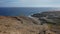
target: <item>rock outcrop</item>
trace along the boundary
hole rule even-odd
[[[33,13],[32,17],[35,17],[39,19],[39,20],[45,22],[43,21],[47,22],[45,21],[57,24],[59,24],[60,20],[59,22],[60,18],[60,11],[51,11],[49,12],[45,12],[34,14]]]
[[[45,12],[33,14],[32,17],[37,18],[39,19],[37,20],[40,20],[41,25],[46,24],[44,23],[48,24],[48,25],[51,29],[50,30],[54,32],[56,33],[54,34],[60,34],[60,11],[48,11],[50,12]]]

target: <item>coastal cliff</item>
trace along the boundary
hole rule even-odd
[[[42,13],[33,14],[31,17],[26,17],[26,16],[15,16],[14,18],[13,16],[0,16],[0,34],[60,34],[60,26],[58,21],[60,16],[59,13],[60,14],[58,10],[58,14],[57,11],[56,12],[42,12]],[[55,18],[55,21],[54,21]],[[33,17],[31,18],[31,17]],[[53,20],[51,21],[51,20]],[[56,15],[55,15],[56,14]],[[56,21],[56,22],[55,22]]]

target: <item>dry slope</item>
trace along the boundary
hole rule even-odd
[[[0,34],[55,34],[55,33],[50,31],[47,25],[47,24],[40,25],[36,24],[39,23],[34,20],[28,17],[20,16],[22,17],[14,17],[4,16],[0,16]]]

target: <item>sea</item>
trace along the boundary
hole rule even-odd
[[[29,16],[36,13],[40,13],[45,11],[49,11],[57,9],[58,8],[52,7],[0,7],[0,16]]]

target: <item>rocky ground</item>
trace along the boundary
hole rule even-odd
[[[50,11],[46,12],[38,13],[31,15],[31,16],[35,18],[39,18],[37,19],[40,20],[41,25],[45,24],[46,23],[50,29],[50,31],[56,32],[54,33],[56,34],[60,34],[60,11]]]

